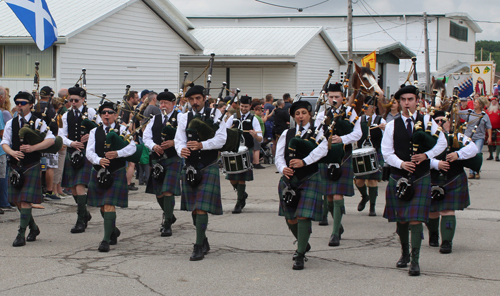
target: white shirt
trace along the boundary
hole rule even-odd
[[[157,116],[162,116],[161,117],[161,122],[163,123],[165,119],[165,115],[163,113],[158,115],[157,115],[156,114],[154,118],[150,120],[145,129],[143,133],[143,139],[145,146],[152,150],[155,145],[158,145],[153,141],[153,137],[152,128],[153,126]],[[167,122],[171,117],[173,113],[174,112],[178,112],[174,110],[168,114],[167,115]]]
[[[258,136],[262,136],[262,135],[262,134],[257,132],[262,132],[262,130],[259,122],[257,118],[256,119],[254,115],[252,122],[252,129],[256,131],[258,135]],[[226,121],[226,125],[227,127],[231,127],[233,124],[234,119],[236,114],[234,114]],[[247,117],[252,114],[249,112],[245,114],[241,114],[241,119],[246,118],[241,122],[248,120]],[[241,127],[237,127],[241,129],[243,128]],[[263,136],[262,139],[260,142],[262,142],[263,138]]]
[[[95,133],[98,127],[96,127],[90,131],[87,147],[86,154],[87,159],[94,165],[99,165],[100,161],[102,158],[97,155],[95,151]],[[127,146],[120,150],[116,151],[118,154],[117,158],[127,157],[133,155],[136,151],[136,146],[134,141],[131,141]],[[126,127],[122,125],[118,125],[120,128],[120,135],[126,130]],[[112,123],[110,130],[115,128],[115,123]],[[106,134],[106,126],[104,124],[104,130]],[[126,134],[129,134],[128,129]]]
[[[282,134],[278,141],[276,151],[275,164],[279,172],[283,175],[283,169],[287,167],[286,161],[284,156],[286,144],[286,135],[289,129],[286,129]],[[306,157],[302,160],[308,165],[309,165],[318,161],[322,158],[326,156],[328,152],[328,141],[325,139]],[[301,134],[301,138],[306,133],[310,126],[308,122],[304,127],[304,129]],[[323,130],[321,129],[318,134],[317,140],[323,136]]]
[[[470,143],[465,146],[458,151],[459,160],[464,160],[472,158],[478,153],[478,148],[476,144],[474,142],[470,141]],[[463,145],[464,144],[471,139],[463,134],[459,133],[457,135],[458,139],[462,141]],[[431,169],[438,170],[439,160],[432,158],[431,161]]]
[[[63,140],[63,144],[69,147],[70,147],[73,141],[67,138],[68,136],[68,126],[67,117],[69,112],[73,112],[74,113],[75,108],[70,108],[62,117],[62,122],[63,126],[59,130],[59,135]],[[101,117],[96,115],[96,110],[92,108],[88,108],[88,118],[91,120],[95,119],[95,121],[98,125],[101,121]],[[83,105],[78,108],[80,114],[81,116],[82,112],[84,106]]]
[[[190,112],[180,114],[179,113],[177,117],[178,125],[174,141],[175,148],[179,157],[183,157],[181,155],[182,148],[187,148],[187,141],[186,128],[188,116],[189,113],[193,113],[193,111],[188,111]],[[214,137],[205,141],[202,141],[203,148],[200,150],[214,150],[222,148],[226,142],[227,135],[226,132],[226,122],[221,121],[217,130]],[[214,118],[218,118],[222,115],[219,110],[216,110]],[[200,114],[204,114],[204,107],[200,113]]]
[[[354,143],[358,141],[362,136],[362,132],[360,123],[361,119],[358,119],[355,124],[352,132],[346,135],[340,136],[341,140],[342,138],[342,143],[346,145]],[[319,126],[325,117],[325,116],[324,112],[322,112],[318,114],[315,122],[315,126]],[[351,123],[352,123],[357,116],[357,115],[356,111],[352,109],[352,113],[349,119]],[[347,113],[350,109],[348,107]],[[332,112],[334,111],[329,111]]]
[[[401,164],[404,162],[395,154],[394,145],[394,125],[396,120],[392,120],[386,125],[384,134],[382,140],[381,147],[381,151],[383,155],[385,162],[392,167],[401,168]],[[436,157],[446,149],[447,145],[446,139],[442,131],[439,136],[438,140],[435,146],[430,150],[425,153],[429,159]],[[431,134],[435,134],[437,130],[438,126],[430,117],[429,115],[425,115],[423,121],[423,128],[426,128],[429,119],[432,120]],[[416,120],[417,111],[413,115],[413,119],[411,124],[413,129],[414,125],[412,122]],[[406,117],[401,114],[401,118],[406,125],[406,121],[409,117]]]
[[[20,117],[16,115],[16,117],[8,121],[5,126],[2,140],[0,143],[0,145],[6,144],[7,145],[12,146],[12,121],[15,120],[19,120],[20,125],[19,126],[21,127]],[[55,137],[49,129],[46,134],[45,139],[55,139]],[[47,124],[43,121],[42,120],[42,125],[40,130],[43,134],[47,128]],[[25,116],[24,117],[26,123],[29,123],[30,118],[31,119],[32,114],[31,112]],[[37,119],[35,122],[35,128],[37,128],[41,120],[42,119]]]

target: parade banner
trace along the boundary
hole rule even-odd
[[[447,88],[447,92],[448,94],[452,94],[455,87],[459,87],[459,97],[467,97],[473,94],[474,90],[473,83],[473,79],[471,74],[451,74],[449,78],[448,79]]]
[[[493,85],[495,69],[495,64],[491,61],[483,61],[479,62],[471,63],[470,70],[472,78],[474,93],[477,93],[481,95],[491,95],[493,91]]]
[[[361,63],[363,67],[366,67],[368,63],[369,63],[371,71],[375,71],[376,67],[376,51],[374,51],[362,58]]]

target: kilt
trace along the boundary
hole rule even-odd
[[[380,149],[378,149],[377,152],[377,157],[379,166],[379,170],[376,172],[371,174],[359,176],[354,177],[357,179],[366,180],[374,180],[381,181],[382,179],[382,169],[385,163]]]
[[[337,194],[347,196],[354,196],[354,186],[353,181],[354,175],[352,167],[352,156],[349,156],[344,162],[341,167],[342,171],[342,175],[340,179],[334,182],[328,179],[327,172],[328,171],[327,164],[319,164],[319,169],[321,177],[322,183],[323,181],[322,191],[318,191],[323,195],[332,195]]]
[[[77,185],[88,185],[90,181],[91,177],[92,170],[92,166],[88,159],[85,159],[85,163],[83,167],[76,171],[71,164],[70,156],[76,150],[68,147],[67,151],[64,166],[63,178],[62,179],[61,186],[65,188],[69,188],[73,187]]]
[[[298,217],[309,218],[315,221],[321,221],[323,214],[322,205],[323,207],[323,200],[319,190],[322,185],[321,177],[317,172],[308,179],[302,183],[299,187],[301,191],[301,197],[298,205],[296,209],[288,209],[282,200],[282,191],[287,187],[283,180],[284,176],[279,181],[278,192],[280,199],[279,216],[285,216],[286,219],[291,220]]]
[[[253,168],[242,173],[236,174],[226,174],[225,180],[240,181],[252,181],[254,180],[253,173]],[[253,149],[249,149],[250,161],[252,164],[253,162]]]
[[[386,189],[386,204],[383,216],[391,222],[408,222],[413,221],[428,222],[431,199],[431,184],[430,173],[413,182],[414,189],[415,193],[413,198],[409,201],[403,201],[396,197],[396,188],[397,180],[403,176],[392,174],[390,176],[388,185]]]
[[[97,171],[92,167],[92,176],[88,185],[87,200],[87,204],[90,206],[98,207],[106,205],[112,205],[124,208],[128,207],[128,190],[126,174],[126,167],[119,169],[113,173],[111,175],[113,179],[113,183],[109,189],[101,189],[97,187]]]
[[[457,176],[452,180],[447,180],[438,184],[432,181],[432,185],[440,185],[444,187],[445,193],[445,198],[440,201],[431,201],[431,205],[430,212],[437,212],[447,210],[462,210],[466,208],[470,205],[470,202],[468,186],[468,181],[466,173],[463,170],[462,173]]]
[[[41,170],[40,162],[33,163],[29,166],[25,166],[21,169],[24,170],[24,183],[23,188],[19,190],[14,188],[9,182],[8,191],[8,201],[12,203],[26,202],[28,203],[41,204],[43,201],[43,196],[41,180]]]
[[[500,133],[499,129],[493,129],[492,132],[492,136],[494,136],[496,135],[496,137],[494,141],[493,140],[491,146],[500,146]],[[487,136],[486,138],[485,142],[487,140]]]
[[[195,188],[193,188],[187,184],[185,173],[182,177],[181,210],[187,211],[202,210],[215,215],[222,215],[223,213],[221,200],[220,183],[220,176],[218,163],[214,163],[198,171],[202,174],[202,182]]]
[[[152,160],[151,165],[152,169],[153,165],[159,162],[163,166],[165,170],[165,174],[164,179],[160,182],[153,178],[152,173],[150,175],[146,189],[146,193],[154,194],[159,197],[164,192],[170,192],[177,196],[181,195],[180,180],[182,167],[180,158],[177,155],[176,157],[163,159],[159,160]]]

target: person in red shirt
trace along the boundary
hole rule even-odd
[[[495,160],[500,161],[499,155],[500,153],[500,115],[498,97],[492,97],[490,100],[490,105],[486,111],[490,119],[492,126],[492,140],[491,145],[488,145],[489,152],[490,154],[487,160],[493,160],[493,153],[495,150]]]

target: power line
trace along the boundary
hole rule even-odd
[[[369,11],[364,4],[366,2],[363,0],[359,0],[361,1],[360,3],[364,8],[366,11],[372,18],[383,31],[396,42],[398,42],[395,38],[390,35],[378,22],[374,17]]]
[[[329,1],[330,0],[325,0],[321,2],[308,6],[300,8],[301,7],[294,7],[281,5],[267,2],[260,0],[254,0],[254,1],[272,6],[283,8],[292,9],[296,10],[300,12],[301,12],[305,9],[317,6],[318,5],[322,4]]]

